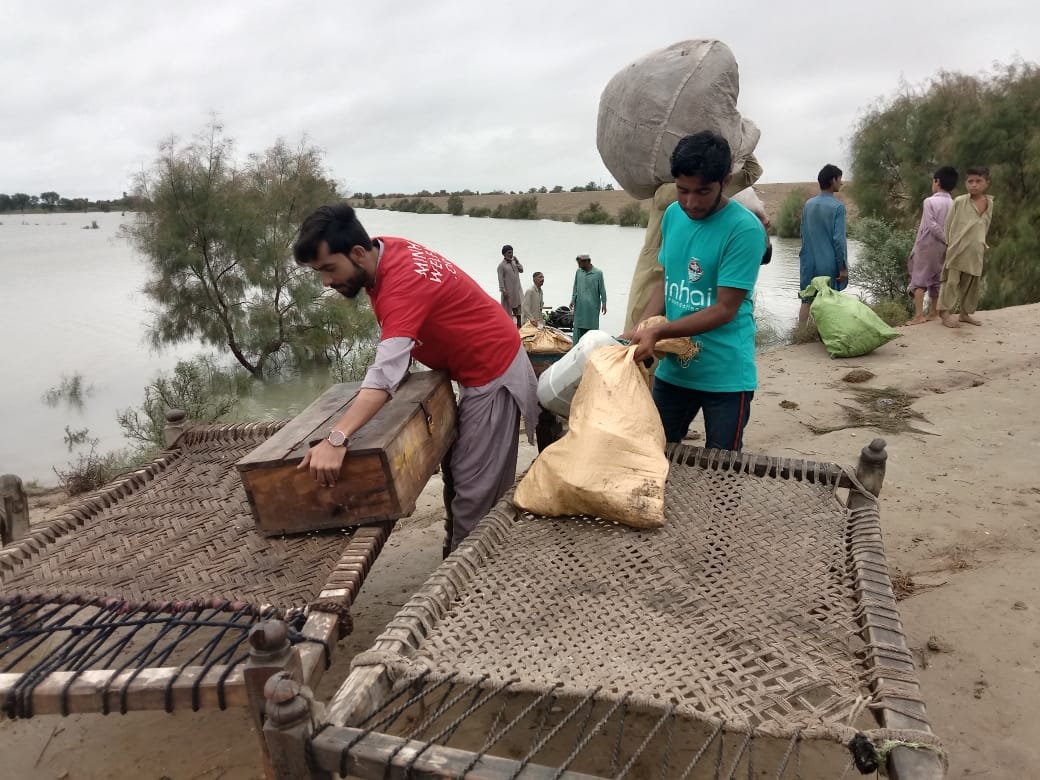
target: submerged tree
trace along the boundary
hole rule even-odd
[[[978,76],[941,72],[922,88],[904,87],[898,94],[873,106],[859,121],[851,141],[853,185],[850,190],[862,217],[878,217],[900,227],[916,228],[922,201],[930,192],[932,171],[943,165],[953,165],[960,171],[962,183],[967,166],[989,165],[993,181],[989,192],[997,199],[989,235],[983,304],[992,307],[1040,301],[1040,236],[1035,227],[1040,220],[1040,66],[1019,63],[998,67],[992,75]]]
[[[145,256],[151,271],[144,291],[157,307],[150,335],[155,347],[196,339],[229,351],[240,364],[259,379],[291,358],[300,359],[327,357],[333,345],[315,338],[315,333],[329,334],[320,281],[309,269],[298,267],[291,258],[291,246],[302,218],[318,206],[337,199],[335,184],[325,173],[320,150],[304,144],[292,149],[281,139],[263,153],[250,155],[242,166],[235,162],[232,142],[215,122],[204,132],[185,145],[172,138],[162,143],[155,164],[137,178],[134,194],[141,206],[137,220],[124,228],[124,236]],[[348,302],[359,328],[369,333],[376,327],[370,311]]]

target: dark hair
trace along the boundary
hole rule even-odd
[[[534,271],[532,275],[532,279],[537,276],[541,275],[544,279],[544,274],[540,271]]]
[[[937,180],[941,189],[947,192],[951,192],[956,187],[958,180],[958,172],[951,166],[944,166],[937,169],[933,175],[933,179]]]
[[[513,247],[511,245],[505,244],[507,245],[503,245],[501,252],[503,256],[505,255],[507,251],[512,251]]]
[[[671,174],[674,179],[680,176],[699,176],[706,182],[723,182],[731,172],[732,156],[729,144],[721,135],[710,131],[702,131],[680,139],[671,155]]]
[[[980,176],[986,179],[987,181],[990,180],[990,170],[988,166],[975,166],[966,168],[966,176]]]
[[[835,179],[842,177],[843,173],[841,169],[832,164],[826,164],[819,172],[817,179],[820,189],[825,190],[831,187]]]
[[[343,202],[320,207],[306,218],[301,225],[298,236],[293,245],[293,254],[297,263],[303,264],[315,261],[318,255],[318,249],[322,241],[327,242],[329,254],[341,253],[347,255],[355,245],[370,251],[373,247],[370,237],[357,218],[355,211],[348,203]]]

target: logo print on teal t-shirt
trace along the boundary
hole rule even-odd
[[[700,264],[696,258],[691,258],[688,267],[688,278],[690,282],[696,282],[702,278],[703,270]]]

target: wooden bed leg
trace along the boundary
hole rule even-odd
[[[22,481],[18,476],[12,474],[0,475],[0,545],[6,545],[19,540],[28,534],[29,528],[29,522],[28,503]]]
[[[249,707],[260,742],[265,776],[272,779],[277,776],[272,767],[263,730],[266,700],[265,687],[269,679],[276,674],[283,673],[297,680],[302,680],[302,665],[300,657],[289,641],[287,624],[279,620],[270,620],[257,623],[249,631],[250,656],[243,671],[245,685],[249,698]]]
[[[266,701],[266,721],[263,732],[274,780],[299,780],[304,777],[313,780],[331,780],[332,774],[310,766],[307,757],[307,742],[320,727],[323,717],[323,706],[314,700],[312,692],[285,672],[280,672],[268,679],[265,689]]]
[[[885,475],[887,455],[885,439],[875,438],[870,444],[862,449],[856,470],[856,477],[865,488],[875,496],[879,496],[881,492]]]
[[[190,426],[186,412],[178,409],[168,409],[165,415],[166,421],[163,432],[165,446],[168,448],[173,446],[177,440]]]

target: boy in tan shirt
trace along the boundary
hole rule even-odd
[[[992,219],[993,197],[986,194],[990,182],[988,166],[967,168],[966,186],[968,193],[955,198],[945,223],[947,248],[942,274],[938,307],[944,326],[958,328],[962,322],[978,326],[983,324],[973,317],[978,303],[987,233]],[[954,311],[959,311],[959,318],[953,318]]]

